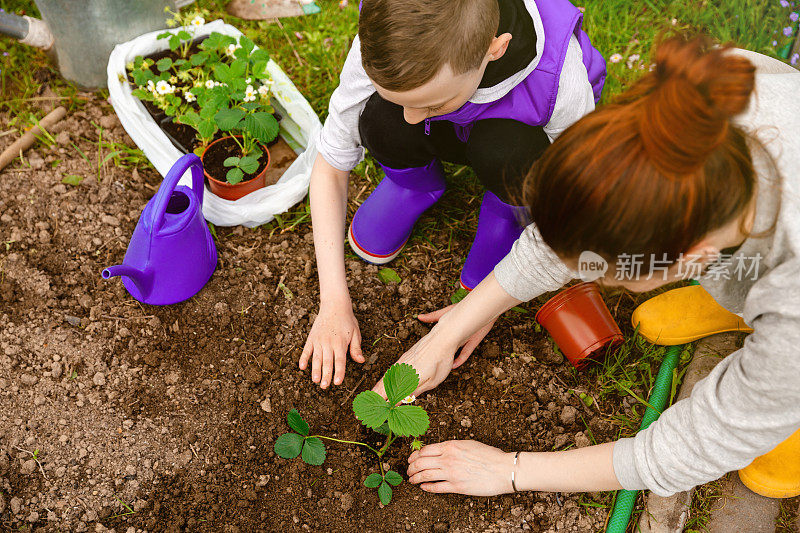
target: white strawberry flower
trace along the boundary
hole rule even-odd
[[[191,92],[189,91],[185,91],[184,96],[186,101],[189,102],[193,102],[196,100],[196,96]]]
[[[195,27],[199,27],[204,26],[205,22],[204,18],[200,16],[196,16],[191,20],[190,25]]]
[[[416,397],[413,395],[411,395],[400,401],[402,402],[399,403],[406,404],[411,404],[416,401]]]
[[[248,85],[251,84],[252,80],[253,79],[248,77],[245,81]]]
[[[269,86],[265,85],[261,85],[258,89],[258,91],[259,95],[263,98],[267,98],[269,96],[269,92],[270,92]]]
[[[157,93],[161,95],[169,94],[174,92],[174,88],[168,82],[164,80],[159,80],[156,84],[155,88]]]
[[[256,92],[252,85],[249,85],[246,87],[244,101],[247,102],[254,101],[256,98]]]
[[[155,93],[155,87],[156,87],[153,81],[152,80],[148,80],[147,85],[147,90],[151,92]]]
[[[241,48],[241,46],[237,44],[230,44],[227,48],[225,53],[229,56],[233,57],[236,50],[240,48]]]
[[[214,81],[209,79],[205,82],[205,86],[207,89],[211,89],[215,86],[215,82]]]

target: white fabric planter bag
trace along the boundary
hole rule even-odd
[[[286,170],[277,183],[254,192],[236,201],[225,200],[211,193],[207,187],[204,192],[203,215],[209,222],[221,226],[240,225],[254,227],[271,221],[275,215],[284,212],[304,198],[308,190],[311,170],[317,153],[313,140],[321,124],[314,111],[289,78],[274,61],[269,60],[268,70],[274,82],[271,88],[272,105],[282,117],[280,124],[280,135],[299,156]],[[168,41],[156,39],[162,30],[148,33],[116,46],[111,53],[107,70],[108,78],[109,99],[125,130],[163,177],[175,163],[182,155],[152,118],[139,99],[131,94],[131,87],[126,80],[126,65],[139,55],[145,56],[168,49]],[[201,37],[217,32],[238,38],[243,33],[220,19],[193,30],[195,37]],[[191,177],[188,171],[179,182],[191,188]]]

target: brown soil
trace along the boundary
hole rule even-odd
[[[296,364],[317,309],[318,294],[311,228],[304,222],[285,234],[271,226],[255,230],[217,228],[219,265],[209,284],[189,302],[167,307],[142,306],[126,293],[119,280],[102,281],[101,268],[120,262],[140,212],[161,181],[153,168],[123,169],[108,165],[97,170],[97,132],[90,120],[106,127],[102,136],[131,144],[105,102],[88,95],[89,104],[56,127],[54,147],[38,146],[0,176],[0,529],[48,531],[199,531],[203,532],[300,531],[601,531],[608,509],[583,504],[593,496],[532,493],[486,498],[428,494],[406,483],[397,488],[391,505],[380,507],[375,491],[362,486],[363,477],[375,470],[374,460],[352,446],[329,444],[327,462],[319,468],[280,459],[272,451],[275,438],[286,431],[285,413],[296,407],[317,432],[347,440],[364,435],[349,406],[355,394],[372,386],[390,364],[428,330],[413,315],[447,305],[469,245],[469,227],[456,233],[449,247],[449,231],[438,231],[414,240],[392,266],[404,281],[386,286],[378,279],[377,268],[348,257],[346,268],[368,363],[350,364],[344,385],[322,392]],[[598,414],[612,411],[608,402],[586,407],[573,391],[593,392],[594,383],[585,373],[577,374],[535,329],[532,317],[538,304],[503,317],[476,354],[437,389],[420,400],[431,416],[431,428],[424,442],[472,438],[509,450],[548,450],[612,440],[618,429]],[[410,451],[407,441],[399,440],[387,461],[401,474]],[[350,197],[363,202],[367,182],[354,178]],[[77,188],[60,183],[66,173],[86,178]],[[451,209],[462,201],[448,194],[436,209]],[[70,146],[73,142],[89,157],[88,163]],[[14,141],[8,136],[0,138],[0,150]]]

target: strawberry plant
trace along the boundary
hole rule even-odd
[[[401,484],[404,478],[398,473],[391,470],[385,471],[382,458],[393,442],[399,437],[413,437],[412,448],[417,449],[421,446],[419,439],[429,428],[429,417],[422,407],[409,404],[415,399],[411,395],[419,385],[419,377],[413,366],[398,363],[391,366],[384,377],[384,384],[388,401],[373,391],[363,391],[355,397],[352,404],[355,416],[367,427],[386,437],[382,446],[376,448],[364,442],[346,440],[320,435],[311,435],[309,425],[296,410],[290,411],[287,416],[288,425],[294,431],[280,435],[273,446],[277,455],[286,459],[293,459],[300,456],[303,461],[311,465],[322,465],[326,457],[325,447],[323,440],[362,446],[374,453],[378,460],[379,472],[370,473],[363,482],[366,487],[377,489],[380,502],[387,506],[392,497],[392,487]]]

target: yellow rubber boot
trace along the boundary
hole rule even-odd
[[[772,498],[790,498],[800,495],[800,429],[773,450],[757,458],[748,466],[739,471],[739,476],[744,485],[757,494]]]
[[[742,318],[720,306],[708,292],[699,285],[692,285],[668,291],[646,301],[635,310],[632,316],[633,328],[639,327],[639,334],[651,343],[661,345],[678,345],[688,343],[718,333],[736,331],[751,333],[753,330],[745,324]]]

